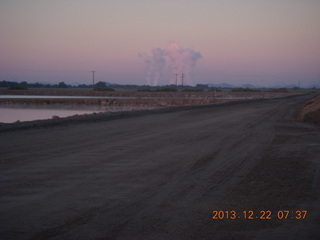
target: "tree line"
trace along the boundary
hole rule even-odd
[[[92,85],[80,84],[76,86],[74,86],[67,84],[64,82],[60,82],[56,84],[42,83],[30,83],[23,81],[24,82],[19,82],[2,80],[1,82],[0,80],[0,88],[15,89],[19,90],[19,89],[38,88],[92,88]]]

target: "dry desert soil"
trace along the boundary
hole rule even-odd
[[[90,120],[64,121],[53,120],[25,125],[17,124],[12,127],[0,127],[0,239],[104,239],[108,240],[143,239],[187,239],[320,239],[320,126],[296,120],[297,112],[312,96],[304,95],[285,98],[259,100],[164,111],[148,111],[138,114],[124,114],[106,118],[97,117]],[[216,217],[215,211],[225,211]]]

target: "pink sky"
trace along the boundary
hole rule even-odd
[[[142,52],[151,54],[151,48],[166,48],[169,41],[176,41],[181,47],[201,53],[202,58],[197,61],[194,71],[193,84],[226,82],[232,84],[241,84],[248,83],[268,86],[280,82],[295,84],[300,80],[303,85],[320,83],[320,1],[312,0],[305,1],[297,0],[270,0],[266,1],[246,0],[241,1],[231,0],[212,1],[208,0],[193,1],[187,0],[155,1],[142,0],[130,1],[107,1],[91,0],[65,1],[25,0],[0,1],[0,80],[37,82],[76,82],[89,84],[91,80],[91,70],[96,70],[97,81],[105,81],[123,84],[146,84],[144,61],[137,55]],[[168,84],[171,78],[165,70],[160,84]]]

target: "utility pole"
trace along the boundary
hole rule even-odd
[[[183,85],[184,81],[183,83],[184,78],[184,74],[181,74],[182,83],[182,87]]]
[[[92,77],[93,87],[94,89],[94,75],[95,71],[92,71]]]
[[[180,74],[174,74],[176,77],[176,87],[177,85],[178,79],[178,75]]]

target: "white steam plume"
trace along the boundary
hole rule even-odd
[[[170,42],[167,48],[166,49],[166,55],[170,58],[171,62],[172,76],[175,74],[180,74],[177,76],[179,76],[177,84],[183,84],[192,85],[193,69],[195,67],[196,63],[197,60],[203,56],[199,53],[191,49],[186,49],[182,48],[175,42]],[[170,83],[174,84],[176,80],[176,78],[172,77]],[[182,80],[182,76],[184,76],[184,79],[182,83]]]
[[[140,53],[139,56],[143,58],[145,63],[146,69],[146,84],[155,86],[159,84],[159,80],[161,80],[162,76],[162,72],[165,65],[165,57],[164,59],[165,54],[164,50],[163,50],[159,48],[154,48],[150,51],[152,51],[152,56],[150,56],[145,53]]]
[[[143,52],[138,55],[143,58],[145,63],[146,69],[146,85],[158,85],[160,80],[162,79],[163,71],[166,63],[165,58],[166,57],[170,59],[168,68],[170,69],[170,79],[168,79],[170,84],[175,84],[182,85],[180,84],[189,85],[193,85],[192,81],[193,75],[193,70],[196,64],[196,61],[202,57],[200,53],[188,48],[186,49],[182,48],[175,42],[170,42],[166,49],[156,48],[152,48],[152,56],[149,56]]]

